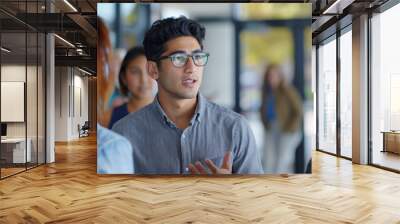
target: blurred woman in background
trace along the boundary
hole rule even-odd
[[[152,91],[155,84],[153,79],[148,75],[146,66],[147,62],[144,51],[143,47],[134,47],[128,51],[122,62],[120,70],[118,80],[119,78],[120,91],[123,96],[128,98],[128,101],[120,106],[113,109],[110,122],[108,126],[111,129],[116,122],[130,113],[136,111],[149,104],[153,101],[153,95]]]
[[[262,94],[261,119],[265,129],[264,149],[262,159],[263,168],[265,173],[293,173],[296,149],[301,140],[302,105],[300,96],[294,87],[288,82],[286,82],[282,73],[280,66],[272,64],[268,67],[265,73]]]

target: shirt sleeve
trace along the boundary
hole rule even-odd
[[[133,154],[131,145],[128,140],[120,136],[113,136],[113,138],[105,142],[100,142],[98,146],[98,163],[97,165],[99,174],[134,174],[134,165]]]
[[[236,123],[234,127],[233,134],[233,138],[235,147],[233,153],[234,157],[233,159],[232,172],[235,174],[262,174],[264,173],[262,168],[259,154],[258,150],[256,146],[255,139],[254,135],[246,121],[243,117],[240,117]]]

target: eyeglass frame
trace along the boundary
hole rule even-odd
[[[180,68],[184,67],[187,63],[189,59],[189,57],[192,58],[193,63],[197,66],[200,67],[204,67],[208,62],[208,57],[211,55],[207,52],[199,51],[197,51],[191,54],[188,54],[184,52],[178,51],[179,52],[174,52],[168,55],[160,57],[158,60],[159,61],[169,58],[171,62],[175,67]],[[182,66],[178,66],[174,64],[173,60],[173,56],[177,54],[183,54],[187,56],[188,56],[186,61]],[[207,59],[204,65],[197,65],[194,59],[194,54],[196,54],[197,53],[204,53],[206,55]]]

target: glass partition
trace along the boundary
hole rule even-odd
[[[37,87],[38,65],[37,67],[38,59],[38,53],[37,48],[38,36],[36,32],[28,32],[27,35],[27,50],[28,54],[27,71],[27,87],[26,102],[27,124],[27,150],[30,151],[27,167],[30,168],[37,165],[37,114],[37,93],[38,89]]]
[[[0,7],[11,13],[5,13],[5,11],[0,11],[0,41],[1,53],[0,62],[1,100],[0,98],[1,124],[0,165],[0,179],[12,175],[27,170],[45,162],[45,79],[44,68],[46,55],[45,48],[45,35],[35,28],[26,23],[29,13],[40,13],[44,12],[45,1],[1,1]]]
[[[1,169],[2,178],[26,170],[26,162],[31,162],[31,151],[26,150],[26,109],[26,81],[27,69],[26,62],[27,58],[26,37],[26,32],[3,32],[1,35],[1,43],[2,49],[8,49],[1,51],[1,104],[0,108],[1,112],[1,121],[3,129],[1,144],[2,171]]]
[[[45,96],[46,90],[45,92],[46,87],[45,80],[46,82],[45,75],[46,56],[45,47],[46,41],[44,33],[38,33],[38,62],[37,67],[38,71],[37,78],[37,155],[37,159],[38,165],[46,163],[45,162],[45,122]]]

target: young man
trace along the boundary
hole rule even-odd
[[[242,116],[230,110],[207,101],[199,92],[204,68],[208,59],[208,53],[204,52],[202,42],[205,35],[205,29],[195,21],[182,17],[157,20],[146,33],[143,43],[148,61],[147,68],[150,76],[158,82],[158,94],[153,103],[138,111],[130,114],[115,124],[113,130],[129,139],[133,147],[134,155],[135,172],[142,174],[223,174],[262,174],[262,169],[254,137],[248,125]]]

